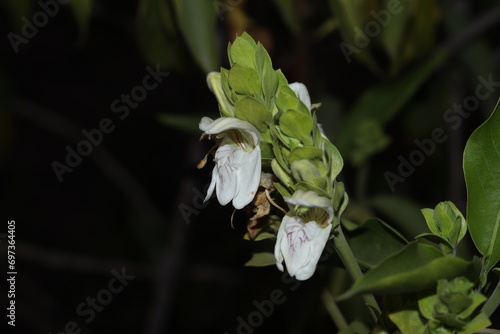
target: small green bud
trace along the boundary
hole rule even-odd
[[[465,219],[462,214],[451,201],[446,201],[444,202],[440,202],[434,209],[423,209],[421,210],[424,217],[430,230],[435,234],[449,242],[452,247],[456,247],[457,245],[465,235],[467,231],[467,224]]]

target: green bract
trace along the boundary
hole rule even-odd
[[[465,219],[462,214],[451,201],[440,202],[434,209],[421,209],[422,213],[432,234],[423,234],[418,237],[424,237],[432,241],[437,241],[441,246],[444,252],[447,253],[453,252],[457,245],[465,235],[467,231],[467,224]]]
[[[424,318],[428,320],[427,326],[429,333],[440,333],[444,332],[451,333],[472,333],[491,324],[483,312],[473,316],[477,307],[485,301],[486,297],[480,293],[472,290],[474,284],[464,277],[458,277],[450,281],[446,280],[438,281],[436,294],[420,299],[418,303],[419,309]]]
[[[335,222],[339,221],[338,216],[347,204],[347,196],[344,191],[342,184],[337,182],[336,178],[343,166],[343,160],[335,146],[322,134],[317,124],[314,110],[310,110],[310,101],[302,101],[297,92],[292,89],[282,71],[273,69],[271,59],[262,44],[255,42],[246,32],[228,44],[229,69],[221,68],[220,72],[208,73],[207,84],[218,100],[221,116],[237,118],[248,122],[256,127],[262,134],[261,146],[263,154],[263,168],[277,177],[276,188],[280,195],[289,197],[297,190],[312,191],[329,199],[336,213]]]
[[[470,334],[475,333],[491,324],[487,316],[484,312],[478,312],[478,307],[486,300],[485,296],[478,292],[473,290],[474,284],[464,277],[457,277],[451,280],[442,279],[438,281],[435,294],[429,295],[420,299],[417,304],[389,315],[389,317],[398,327],[402,334],[411,334],[415,333],[430,334],[439,334],[443,333],[452,334]]]

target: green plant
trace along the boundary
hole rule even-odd
[[[208,85],[218,100],[221,117],[215,120],[204,117],[199,125],[205,136],[216,139],[213,177],[206,200],[215,190],[220,203],[224,205],[232,201],[235,209],[245,209],[249,214],[247,239],[274,244],[274,251],[256,253],[247,265],[275,265],[300,281],[308,279],[314,274],[319,259],[328,239],[332,239],[343,266],[351,276],[353,284],[334,300],[340,301],[362,295],[372,320],[358,320],[348,326],[337,320],[338,328],[345,333],[354,333],[352,328],[360,326],[366,329],[363,333],[370,333],[369,327],[387,332],[416,333],[472,333],[490,326],[488,318],[500,303],[496,288],[491,294],[492,279],[490,273],[500,258],[499,226],[500,222],[500,176],[498,170],[500,159],[497,144],[500,140],[500,113],[497,106],[489,119],[472,134],[464,151],[464,168],[468,193],[468,210],[466,218],[450,201],[440,202],[435,209],[421,210],[430,232],[416,236],[414,241],[407,242],[400,233],[378,219],[370,219],[359,226],[341,216],[349,202],[343,183],[337,180],[343,166],[343,160],[338,150],[324,134],[316,119],[316,112],[320,105],[312,104],[307,90],[302,83],[289,83],[282,71],[273,69],[271,60],[263,46],[245,33],[228,46],[230,68],[208,74]],[[456,248],[469,230],[480,256],[467,259],[457,256]],[[342,319],[341,314],[333,314],[332,319]],[[332,313],[341,313],[342,309],[334,307]]]

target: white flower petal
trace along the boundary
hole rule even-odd
[[[326,211],[329,216],[326,222],[330,224],[333,219],[333,215],[334,216],[332,204],[328,198],[321,196],[319,196],[316,192],[312,191],[304,191],[299,189],[295,191],[292,197],[284,197],[285,201],[293,206],[297,205],[307,207],[313,208],[315,207],[320,208]]]
[[[294,83],[289,84],[289,87],[294,91],[297,96],[306,106],[310,111],[311,109],[311,102],[310,97],[308,91],[306,87],[303,83],[296,82]]]
[[[283,272],[284,270],[283,262],[284,260],[282,249],[286,249],[286,240],[285,225],[284,223],[286,219],[289,219],[289,216],[285,216],[279,228],[276,241],[274,253],[276,260],[276,265],[279,270]]]
[[[260,183],[261,167],[261,156],[260,147],[258,146],[251,152],[246,152],[242,150],[235,152],[235,159],[234,163],[236,164],[236,155],[241,156],[241,159],[238,159],[239,161],[237,177],[237,181],[238,191],[232,202],[233,206],[237,209],[241,209],[252,201],[256,193]]]
[[[200,120],[199,128],[200,130],[205,132],[206,130],[210,128],[211,124],[214,122],[211,118],[207,117],[202,117],[201,122]]]
[[[259,145],[261,135],[259,131],[253,125],[248,122],[236,118],[228,117],[221,117],[215,120],[213,120],[207,117],[203,117],[199,125],[200,130],[204,131],[208,135],[214,134],[218,134],[230,130],[238,130],[243,131],[247,133],[252,137],[253,141],[252,145],[255,146]]]
[[[218,171],[217,167],[215,167],[212,172],[212,177],[211,182],[207,191],[207,194],[204,200],[205,203],[212,195],[216,185],[218,178]]]
[[[318,230],[314,234],[314,239],[309,242],[306,246],[309,248],[307,252],[308,254],[307,260],[303,262],[303,266],[296,269],[296,279],[301,280],[306,280],[310,278],[314,273],[316,269],[317,264],[322,254],[324,248],[329,237],[332,226],[333,225],[329,224],[325,228],[319,227],[315,222],[309,222],[305,225],[315,226]]]
[[[283,219],[278,232],[275,250],[276,266],[283,271],[283,260],[285,263],[289,274],[299,280],[307,280],[314,274],[317,265],[330,234],[332,226],[330,223],[325,227],[321,227],[315,222],[304,223],[300,217],[286,215]]]
[[[234,153],[238,151],[238,147],[228,145],[224,145],[219,147],[215,155],[216,166],[213,168],[217,170],[217,175],[216,183],[217,185],[216,192],[218,200],[221,205],[225,205],[231,201],[236,196],[238,188],[237,176],[233,162]]]
[[[208,190],[206,200],[211,196],[215,188],[218,200],[221,205],[225,205],[231,201],[236,209],[241,209],[252,201],[256,193],[260,182],[261,168],[261,153],[259,144],[261,138],[261,134],[254,126],[247,122],[236,118],[228,117],[223,117],[213,120],[204,116],[200,122],[199,126],[205,135],[219,134],[224,133],[224,136],[215,154],[214,160],[216,165],[212,174],[212,180]]]

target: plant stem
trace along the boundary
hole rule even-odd
[[[336,230],[336,234],[333,240],[338,254],[343,262],[346,269],[350,275],[353,281],[355,281],[363,277],[361,270],[343,233],[341,226],[338,226]],[[364,294],[363,298],[375,322],[377,322],[378,318],[377,314],[375,313],[375,309],[380,315],[381,311],[373,295],[371,294]]]
[[[322,293],[322,299],[325,306],[333,321],[337,327],[339,331],[348,328],[348,324],[338,306],[330,292],[325,288]]]
[[[484,305],[482,309],[483,312],[485,312],[489,318],[498,307],[500,303],[500,281],[495,288],[495,289]]]

